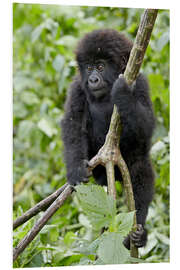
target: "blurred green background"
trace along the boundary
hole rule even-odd
[[[13,140],[14,144],[13,159],[14,191],[14,219],[29,208],[64,184],[66,180],[66,171],[63,159],[63,147],[61,139],[60,122],[64,112],[63,108],[68,88],[76,71],[76,64],[73,53],[78,40],[87,32],[99,28],[112,28],[125,33],[130,39],[134,41],[143,9],[121,8],[64,6],[29,4],[13,4]],[[154,134],[151,155],[156,175],[156,192],[149,211],[147,226],[149,233],[149,241],[145,248],[140,249],[141,257],[150,262],[169,262],[169,10],[161,10],[156,21],[150,43],[147,49],[142,68],[149,80],[151,89],[151,96],[157,120],[156,130]],[[64,205],[53,217],[36,238],[16,261],[13,267],[54,266],[84,264],[82,256],[74,253],[73,247],[86,239],[90,241],[94,236],[87,224],[86,216],[80,212],[77,200],[73,197],[68,199]],[[36,221],[36,217],[14,231],[14,246],[23,237]],[[122,197],[119,201],[119,207],[124,208]],[[123,190],[118,185],[119,198]]]

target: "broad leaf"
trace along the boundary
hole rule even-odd
[[[104,263],[109,264],[120,264],[124,263],[128,261],[130,257],[129,251],[124,247],[123,242],[124,238],[120,233],[116,233],[112,232],[114,233],[109,233],[105,236],[103,237],[101,242],[97,251],[98,256]]]
[[[98,230],[103,227],[108,227],[115,217],[116,213],[116,209],[115,202],[112,197],[107,195],[108,194],[104,191],[103,187],[95,185],[80,185],[76,187],[77,192],[77,196],[84,211],[88,217],[93,227],[94,228]]]
[[[134,217],[135,211],[131,211],[133,212],[125,213],[121,213],[116,216],[116,223],[119,224],[120,224],[118,228],[118,231],[121,235],[126,236],[132,229],[132,228],[134,221]]]

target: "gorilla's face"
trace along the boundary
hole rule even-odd
[[[107,90],[107,84],[104,79],[107,67],[107,63],[103,60],[99,60],[94,63],[90,64],[90,63],[86,65],[86,70],[88,87],[92,94],[97,98],[98,98],[106,94]]]
[[[112,87],[113,83],[118,76],[118,72],[116,72],[116,68],[106,60],[104,59],[97,59],[92,62],[86,63],[84,67],[83,65],[82,71],[83,69],[82,76],[86,91],[88,88],[88,92],[97,99],[102,97],[108,94],[110,91]]]

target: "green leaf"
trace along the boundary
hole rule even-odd
[[[164,82],[164,80],[161,74],[149,74],[148,78],[150,83],[151,93],[152,91],[151,98],[152,96],[152,101],[155,101],[156,98],[159,98],[163,103],[168,105],[169,103],[169,89],[166,88]]]
[[[21,73],[17,73],[14,77],[13,82],[14,88],[16,92],[20,92],[24,90],[26,90],[30,88],[32,89],[32,88],[36,89],[38,87],[38,83],[31,77],[26,75],[26,74]]]
[[[102,235],[96,239],[91,243],[87,245],[80,246],[78,249],[79,252],[86,255],[96,255],[97,248],[99,247],[99,244],[103,235]]]
[[[128,261],[130,257],[129,251],[124,247],[123,242],[124,238],[120,233],[116,233],[112,232],[114,233],[109,233],[103,237],[101,243],[100,241],[99,247],[97,251],[98,256],[104,263],[109,264],[122,264]]]
[[[42,118],[38,123],[38,128],[43,132],[49,137],[53,137],[52,136],[57,134],[57,129],[53,127],[52,123],[47,119],[46,118]]]
[[[70,231],[71,232],[67,232],[64,238],[64,242],[66,245],[70,245],[74,242],[77,237],[74,233]]]
[[[109,226],[115,217],[116,213],[116,207],[114,199],[106,193],[103,187],[95,185],[80,185],[76,187],[77,192],[77,196],[82,207],[84,211],[88,217],[93,227],[94,228],[98,230],[103,227],[105,227]]]
[[[21,98],[22,102],[26,104],[27,105],[35,105],[39,103],[39,100],[36,94],[32,92],[24,91],[23,93],[22,91]]]
[[[101,239],[99,238],[98,238],[95,240],[89,245],[88,250],[90,254],[92,254],[96,253],[96,251],[99,245]]]
[[[29,137],[32,133],[35,128],[35,124],[32,121],[28,120],[24,120],[20,122],[18,129],[18,138],[21,139],[27,139],[27,137]]]
[[[166,33],[165,31],[157,41],[157,48],[156,46],[157,50],[157,51],[161,51],[165,45],[169,42],[169,31],[166,31]]]
[[[169,245],[170,243],[170,241],[168,237],[164,234],[156,232],[155,234],[160,241],[166,245]]]
[[[146,246],[139,250],[140,255],[143,256],[147,255],[154,247],[156,247],[158,242],[156,238],[154,233],[152,233],[148,235],[148,240]]]
[[[59,237],[59,231],[58,226],[53,226],[55,227],[51,227],[49,234],[50,232],[50,240],[53,242],[57,241]]]
[[[107,263],[104,263],[100,258],[96,258],[98,259],[92,264],[95,265],[105,265]]]
[[[52,64],[54,69],[58,72],[60,72],[61,71],[63,67],[65,62],[64,57],[59,54],[55,57],[55,58]]]
[[[80,259],[84,256],[81,254],[72,254],[71,256],[67,256],[63,258],[59,263],[58,261],[58,266],[69,266],[75,264],[79,264]]]
[[[132,211],[128,213],[121,213],[116,216],[116,223],[119,224],[120,222],[119,228],[118,226],[118,231],[121,235],[126,236],[132,229],[132,228],[134,221],[134,217],[135,211]]]
[[[62,37],[58,40],[57,40],[55,44],[57,45],[61,45],[66,46],[72,48],[74,48],[77,42],[77,39],[73,36],[67,35]]]
[[[57,32],[58,24],[58,23],[54,21],[50,18],[47,18],[45,21],[35,28],[31,35],[31,39],[32,43],[36,41],[40,36],[41,35],[43,30],[46,29],[48,29],[52,34],[54,38]]]
[[[157,157],[160,153],[162,153],[166,150],[166,146],[164,142],[162,141],[158,141],[152,146],[151,150],[151,154],[153,157]]]
[[[40,24],[42,25],[37,26],[33,31],[31,35],[31,39],[32,43],[36,41],[38,39],[42,32],[44,28],[44,24]]]
[[[84,227],[88,228],[92,228],[92,226],[89,221],[89,220],[86,215],[85,216],[82,212],[79,216],[79,221]]]
[[[13,106],[13,113],[14,117],[21,118],[25,118],[27,116],[28,112],[24,104],[19,102],[15,102]]]
[[[94,260],[88,259],[90,258],[82,257],[79,263],[77,264],[80,265],[89,265],[93,264]],[[94,258],[93,257],[93,259],[94,259]]]
[[[55,36],[58,26],[58,23],[51,18],[47,18],[44,23],[44,27],[47,29],[52,32],[53,36]]]
[[[26,267],[30,268],[37,267],[41,267],[44,261],[43,259],[43,255],[40,253],[38,253],[34,255],[33,256],[29,262],[26,266]]]

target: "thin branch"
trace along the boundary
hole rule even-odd
[[[113,162],[111,161],[110,161],[106,163],[106,172],[108,184],[108,194],[110,194],[116,201],[116,196],[115,181],[114,166]]]
[[[47,222],[52,216],[61,206],[69,195],[71,194],[73,190],[72,186],[71,186],[68,184],[65,188],[64,190],[52,204],[45,212],[42,216],[29,232],[19,243],[14,249],[13,252],[13,260],[14,262],[17,258],[23,251],[27,246],[36,236]]]
[[[158,9],[146,9],[143,14],[141,20],[135,40],[133,47],[131,51],[130,56],[125,72],[124,71],[124,76],[128,84],[131,85],[136,79],[140,69],[141,65],[142,64],[145,52],[150,40],[151,35],[157,15],[158,11]]]
[[[13,230],[15,229],[37,214],[41,211],[43,211],[47,209],[51,204],[64,190],[67,186],[68,184],[66,183],[60,188],[52,194],[47,197],[41,201],[33,207],[27,211],[21,216],[16,219],[13,224]]]

